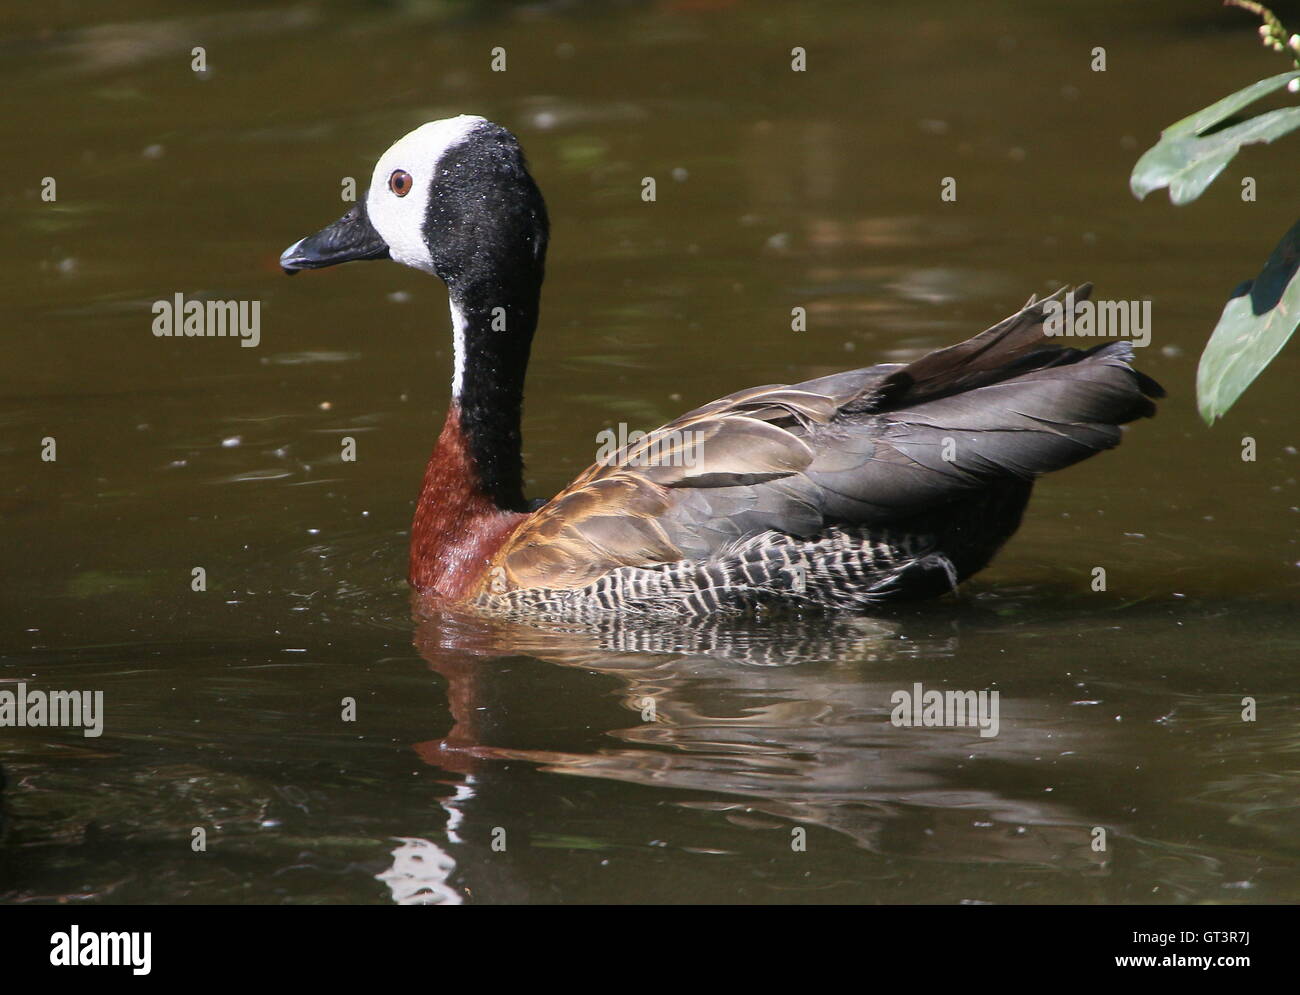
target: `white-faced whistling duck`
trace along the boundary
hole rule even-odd
[[[904,364],[876,365],[795,384],[752,387],[700,407],[602,459],[549,501],[530,503],[523,494],[520,420],[526,367],[537,321],[548,239],[547,209],[513,134],[481,117],[463,116],[424,124],[396,142],[378,159],[367,196],[338,221],[286,249],[280,263],[288,273],[354,260],[388,258],[439,277],[448,286],[455,359],[449,411],[426,471],[412,527],[409,582],[429,603],[471,605],[496,612],[587,618],[611,612],[698,615],[774,606],[859,610],[887,600],[940,595],[984,567],[1018,526],[1035,478],[1117,445],[1122,424],[1153,413],[1162,388],[1131,366],[1132,346],[1122,341],[1082,350],[1047,343],[1044,301],[1035,301],[978,336]],[[1087,286],[1072,293],[1076,308],[1087,296]]]

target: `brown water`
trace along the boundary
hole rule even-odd
[[[458,901],[1285,902],[1300,900],[1297,680],[1300,508],[1295,347],[1284,353],[1221,425],[1209,431],[1194,415],[1195,361],[1230,288],[1254,273],[1295,214],[1294,139],[1248,153],[1194,206],[1131,199],[1126,173],[1163,125],[1283,65],[1253,44],[1251,19],[1204,4],[926,4],[922,13],[857,4],[700,3],[528,6],[428,2],[181,5],[105,0],[24,7],[0,28],[7,238],[0,249],[7,359],[0,368],[0,681],[105,692],[105,733],[1,729],[0,901],[385,903],[412,894]],[[1043,482],[1017,539],[960,596],[870,618],[571,632],[441,617],[414,624],[404,582],[406,528],[450,380],[445,293],[435,281],[386,262],[285,279],[274,266],[282,248],[343,212],[339,185],[417,123],[462,112],[484,113],[519,133],[550,206],[555,231],[524,425],[530,494],[551,495],[594,458],[598,430],[621,421],[643,429],[730,390],[913,356],[980,330],[1040,291],[1090,278],[1104,297],[1152,301],[1154,335],[1139,364],[1171,392],[1156,420],[1133,426],[1121,448]],[[175,294],[262,302],[261,345],[152,336],[150,305]],[[890,725],[891,694],[914,685],[1000,691],[1000,735]],[[808,48],[808,72],[789,71],[792,46]],[[808,308],[809,330],[790,332],[791,307]],[[1257,178],[1259,202],[1240,202],[1244,174]],[[190,71],[192,46],[206,47],[208,74]],[[489,72],[492,47],[507,49],[507,72]],[[957,202],[939,200],[942,177],[958,179]],[[658,178],[657,202],[639,199],[643,176]],[[357,462],[340,460],[340,437],[357,439]],[[1089,70],[1093,46],[1107,48],[1107,72]],[[57,202],[39,199],[43,176],[57,179]],[[40,461],[43,438],[57,439],[57,463]],[[191,591],[192,567],[206,568],[208,591]],[[1258,720],[1242,722],[1242,697],[1257,700]]]

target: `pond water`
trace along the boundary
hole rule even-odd
[[[1284,66],[1255,43],[1253,20],[1212,3],[977,4],[727,3],[527,4],[304,2],[185,5],[107,0],[12,10],[0,32],[9,112],[0,119],[10,237],[0,246],[7,361],[0,365],[0,688],[102,690],[104,732],[0,728],[0,902],[1293,902],[1299,900],[1300,459],[1295,400],[1300,351],[1285,351],[1220,425],[1207,430],[1194,411],[1195,362],[1231,288],[1254,274],[1295,214],[1294,140],[1247,151],[1195,205],[1132,199],[1128,169],[1166,124]],[[449,616],[415,619],[404,579],[408,522],[451,379],[445,291],[436,281],[387,262],[284,278],[279,251],[342,213],[345,177],[366,184],[375,156],[419,122],[479,112],[517,132],[549,204],[554,232],[524,421],[529,494],[550,496],[591,462],[604,427],[648,428],[731,390],[908,358],[968,336],[1057,285],[1094,280],[1101,297],[1152,302],[1151,341],[1138,363],[1170,391],[1156,419],[1132,426],[1120,448],[1042,481],[1018,537],[959,596],[857,618],[568,629]],[[261,342],[155,338],[151,303],[177,295],[261,302]],[[999,691],[1000,733],[891,725],[891,695],[915,686]],[[807,48],[807,72],[790,71],[792,47]],[[808,330],[790,331],[793,306],[807,308]],[[1240,199],[1244,175],[1256,178],[1258,201]],[[341,437],[356,439],[357,461],[340,459]]]

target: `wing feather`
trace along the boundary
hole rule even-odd
[[[510,588],[585,586],[614,568],[706,559],[767,531],[811,538],[831,524],[891,524],[1004,480],[1028,480],[1118,444],[1121,424],[1155,412],[1150,398],[1163,395],[1157,384],[1132,369],[1129,343],[1114,343],[1086,351],[1047,344],[1042,331],[1046,304],[1063,300],[1061,291],[1041,302],[1031,298],[1025,308],[977,336],[904,365],[891,364],[843,372],[794,385],[768,385],[739,391],[686,413],[589,468],[575,482],[527,519],[496,556]],[[1075,302],[1086,299],[1090,286],[1074,291]]]

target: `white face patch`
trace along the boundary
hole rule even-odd
[[[380,158],[374,169],[366,203],[369,221],[387,244],[392,260],[434,274],[434,265],[424,236],[423,227],[432,184],[440,161],[448,150],[465,141],[472,131],[486,120],[472,114],[426,123],[395,142]],[[411,189],[400,198],[390,188],[390,178],[395,170],[404,170],[411,178]]]

